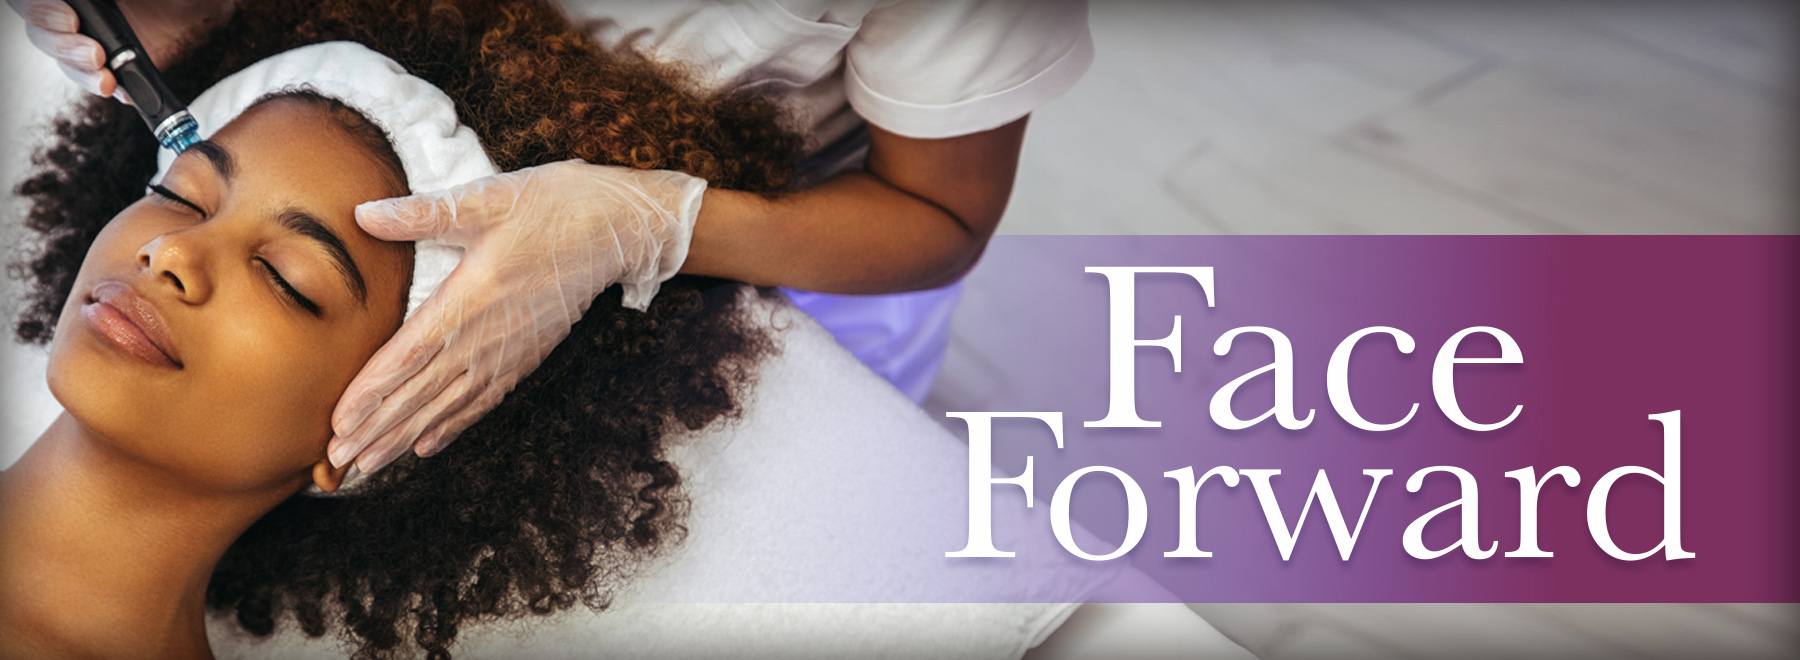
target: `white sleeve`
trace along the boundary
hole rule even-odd
[[[1002,126],[1033,111],[1071,88],[1093,61],[1093,46],[1087,25],[1087,0],[886,0],[871,10],[846,48],[845,87],[850,105],[867,121],[889,131],[914,138],[943,138],[970,134]]]

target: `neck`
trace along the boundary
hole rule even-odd
[[[287,494],[222,494],[197,491],[166,472],[120,452],[65,412],[11,468],[0,474],[0,582],[0,636],[29,640],[59,655],[186,658],[209,657],[204,624],[204,595],[213,568],[233,540]],[[14,655],[0,647],[0,657]]]

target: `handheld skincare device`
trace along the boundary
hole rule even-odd
[[[112,0],[66,0],[78,15],[79,32],[98,41],[105,52],[105,67],[111,71],[161,145],[179,154],[199,140],[197,123],[185,106],[167,87],[125,18]]]

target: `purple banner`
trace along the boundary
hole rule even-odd
[[[990,433],[995,479],[1021,474],[1031,456],[1033,497],[1060,505],[1100,541],[1032,547],[1030,551],[1105,556],[1133,535],[1133,501],[1141,515],[1141,535],[1122,556],[1185,601],[1789,602],[1800,598],[1794,554],[1800,513],[1796,412],[1800,407],[1800,239],[1787,237],[1096,237],[998,237],[975,274],[959,321],[1006,384],[953,412],[1061,412],[1062,449],[1043,419],[997,419]],[[1156,428],[1090,425],[1132,419],[1117,401],[1113,355],[1129,355],[1136,418]],[[984,482],[996,516],[1023,506],[1019,486]],[[1129,337],[1109,318],[1124,279],[1131,282]],[[1316,496],[1327,483],[1342,525]],[[1182,486],[1211,472],[1194,495]],[[1128,273],[1148,266],[1190,271]]]

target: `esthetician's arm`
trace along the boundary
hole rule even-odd
[[[379,469],[409,449],[425,456],[435,454],[492,407],[561,342],[597,295],[615,283],[623,288],[622,305],[644,310],[661,282],[680,272],[832,293],[892,293],[952,283],[972,266],[993,234],[1010,195],[1027,118],[994,129],[947,139],[913,139],[870,126],[871,144],[864,171],[840,174],[815,187],[770,198],[709,187],[707,182],[680,172],[644,170],[567,161],[504,173],[452,188],[358,206],[358,223],[373,236],[389,241],[435,241],[462,248],[460,263],[350,384],[334,414],[329,456],[338,467],[353,460],[364,473]]]
[[[77,32],[79,18],[64,0],[7,0],[8,4],[25,20],[28,38],[35,47],[56,60],[63,73],[91,94],[111,97],[118,90],[113,75],[103,67],[104,52],[96,41]],[[236,6],[227,0],[117,0],[117,5],[153,62],[159,66],[167,64],[182,36],[230,18]]]
[[[756,194],[718,189],[706,189],[682,272],[829,293],[889,293],[943,286],[959,278],[976,262],[996,228],[1012,189],[1026,118],[995,129],[947,139],[913,139],[870,126],[870,151],[864,170],[839,175],[812,188],[769,199]],[[96,41],[76,33],[77,17],[63,0],[6,0],[27,22],[27,35],[37,48],[56,60],[66,75],[92,94],[111,95],[117,90],[112,74],[101,66],[104,56]],[[230,17],[235,5],[222,0],[119,1],[119,6],[156,64],[166,63],[182,35]]]
[[[973,265],[992,236],[1011,192],[1026,119],[993,129],[946,139],[913,139],[873,127],[865,170],[838,175],[813,188],[771,198],[714,188],[682,173],[590,165],[574,161],[538,166],[461,186],[358,208],[358,220],[372,235],[389,240],[435,239],[463,248],[462,262],[352,383],[333,416],[332,461],[340,466],[353,458],[365,472],[380,468],[407,449],[434,454],[488,410],[560,342],[599,292],[616,283],[625,287],[624,305],[643,309],[660,283],[678,271],[830,293],[892,293],[929,288],[955,281]],[[111,93],[111,75],[99,69],[98,44],[75,32],[75,14],[60,0],[8,0],[27,20],[34,44],[61,62],[66,73],[96,94]],[[230,16],[232,5],[214,0],[178,0],[153,12],[121,6],[156,60],[192,28]]]
[[[870,148],[865,170],[839,175],[816,187],[770,199],[755,194],[715,189],[706,192],[683,273],[722,277],[760,285],[776,285],[819,292],[854,294],[890,293],[944,286],[960,278],[976,262],[997,227],[1011,193],[1028,117],[989,131],[945,139],[914,139],[869,126]]]

